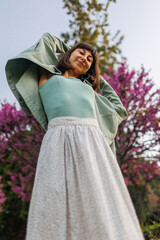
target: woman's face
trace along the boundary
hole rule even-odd
[[[74,50],[71,54],[69,60],[71,67],[72,67],[75,74],[75,75],[79,76],[86,73],[90,68],[93,62],[93,57],[91,53],[91,51],[84,49],[78,48]]]

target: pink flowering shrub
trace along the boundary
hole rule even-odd
[[[117,158],[124,177],[125,182],[129,190],[140,221],[141,222],[147,221],[145,219],[153,214],[150,209],[154,209],[150,206],[151,202],[149,196],[148,186],[152,187],[154,196],[160,198],[160,174],[159,153],[160,131],[160,90],[156,88],[153,82],[149,77],[149,75],[142,66],[140,71],[130,70],[125,62],[118,67],[117,71],[113,71],[109,67],[103,76],[109,83],[117,93],[126,109],[127,109],[128,115],[127,119],[121,123],[115,141],[116,144]],[[156,219],[160,218],[160,212],[156,214]],[[160,203],[157,203],[157,206],[156,213],[160,207]]]
[[[26,117],[22,110],[17,110],[15,105],[11,105],[7,103],[3,103],[1,107],[0,114],[0,160],[1,166],[7,166],[6,173],[8,177],[8,185],[11,187],[12,191],[16,193],[23,200],[29,201],[31,194],[32,186],[34,179],[35,171],[41,142],[44,132],[40,126],[37,122],[33,117]]]
[[[2,188],[3,188],[3,184],[0,184],[0,212],[2,212],[3,208],[3,204],[6,200],[6,198]],[[0,182],[2,178],[2,177],[1,175],[0,178]]]
[[[128,116],[126,120],[122,122],[119,128],[118,133],[116,138],[116,142],[117,158],[125,178],[126,185],[132,184],[136,184],[138,185],[144,182],[149,181],[156,175],[160,175],[160,169],[157,163],[159,160],[159,149],[158,147],[160,139],[160,89],[155,89],[155,86],[153,82],[149,77],[148,73],[146,73],[143,67],[137,72],[134,70],[129,71],[128,67],[126,63],[122,63],[118,68],[116,72],[108,68],[107,69],[107,73],[103,76],[110,84],[114,89],[120,98],[123,104],[126,108],[128,112]]]
[[[3,185],[3,191],[2,189],[2,185],[0,185],[0,231],[0,235],[2,239],[24,239],[26,229],[26,225],[29,203],[31,195],[35,172],[41,141],[44,134],[44,131],[37,122],[32,116],[26,117],[22,110],[17,110],[16,105],[11,105],[5,102],[1,104],[0,115],[0,176],[2,176],[1,181]]]

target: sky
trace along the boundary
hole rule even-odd
[[[52,35],[59,37],[61,33],[69,30],[69,19],[65,9],[63,9],[63,0],[29,0],[25,1],[19,0],[6,0],[0,2],[0,30],[1,34],[0,41],[1,41],[0,48],[0,98],[2,102],[5,98],[11,104],[15,102],[18,107],[18,104],[8,85],[5,74],[5,65],[8,59],[12,58],[35,43],[45,32],[49,32]],[[159,62],[160,50],[160,0],[117,0],[117,4],[111,3],[108,11],[109,17],[109,29],[112,37],[118,29],[124,37],[121,47],[123,55],[127,58],[127,63],[130,69],[140,70],[142,64],[148,72],[150,69],[150,78],[152,78],[157,88],[160,88],[160,60]],[[105,2],[105,0],[99,0],[99,2]]]

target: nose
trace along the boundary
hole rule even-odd
[[[87,56],[83,55],[83,61],[86,62],[87,60]]]

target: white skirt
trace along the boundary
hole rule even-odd
[[[43,139],[40,152],[37,166],[35,179],[29,211],[26,240],[142,240],[143,238],[139,223],[125,183],[116,159],[98,126],[96,119],[69,117],[59,117],[54,119],[49,122],[48,129]]]

